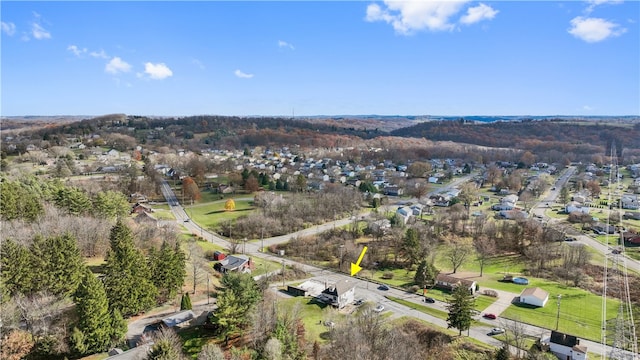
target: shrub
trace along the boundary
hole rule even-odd
[[[394,275],[392,272],[386,272],[382,275],[382,279],[393,279]]]

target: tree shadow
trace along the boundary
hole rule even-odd
[[[230,212],[245,212],[255,210],[252,208],[247,208],[243,209],[236,209],[232,211],[224,210],[218,210],[212,211],[205,213],[205,215],[209,215],[225,213]]]

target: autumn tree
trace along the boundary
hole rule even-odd
[[[258,181],[253,175],[249,175],[249,176],[245,181],[244,185],[244,189],[249,192],[252,193],[257,192],[260,187],[260,185]]]
[[[185,177],[182,181],[182,185],[183,195],[189,198],[193,203],[193,201],[197,201],[201,199],[201,196],[200,191],[198,185],[193,178],[189,177]]]
[[[597,198],[600,196],[601,192],[601,188],[599,182],[596,180],[589,180],[585,185],[585,187],[590,193],[593,198]]]
[[[427,177],[432,168],[430,163],[423,162],[419,161],[415,161],[407,167],[407,172],[409,176],[414,177]]]
[[[236,207],[236,205],[234,199],[228,199],[225,203],[224,209],[227,211],[234,211]]]

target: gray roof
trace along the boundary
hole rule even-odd
[[[186,311],[179,312],[168,317],[162,319],[161,322],[168,327],[173,327],[190,320],[196,317],[192,310],[184,310]]]
[[[235,270],[249,261],[249,257],[242,255],[230,255],[226,257],[222,261],[221,259],[220,264],[221,264],[223,269],[228,270]]]

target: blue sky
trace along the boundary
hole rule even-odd
[[[97,115],[113,113],[144,115],[336,115],[340,114],[419,115],[640,115],[640,1],[453,1],[437,2],[424,0],[411,2],[372,1],[192,2],[1,2],[1,115]]]

